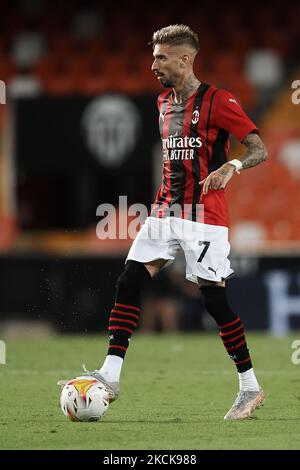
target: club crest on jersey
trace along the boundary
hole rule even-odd
[[[196,124],[198,123],[200,114],[198,110],[196,109],[197,110],[193,111],[192,116],[192,124]]]

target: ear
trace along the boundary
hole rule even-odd
[[[185,54],[181,56],[181,60],[180,65],[181,68],[185,68],[189,60],[189,55]]]

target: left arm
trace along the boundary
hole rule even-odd
[[[242,155],[239,159],[242,163],[242,169],[245,169],[253,167],[261,163],[267,159],[267,151],[265,146],[258,134],[254,133],[250,133],[244,138],[242,142],[246,147],[247,149],[244,155]]]
[[[267,157],[267,152],[266,148],[258,134],[254,133],[249,133],[242,141],[247,150],[239,159],[242,163],[242,169],[245,169],[253,167],[265,161]],[[203,186],[203,194],[206,195],[209,189],[216,190],[224,189],[235,172],[235,168],[229,161],[224,164],[217,170],[212,172],[203,180],[199,183]]]

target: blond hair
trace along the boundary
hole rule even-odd
[[[199,42],[198,35],[194,32],[187,26],[182,24],[173,24],[175,25],[170,25],[154,32],[151,43],[154,48],[156,44],[178,45],[187,44],[197,51],[199,50]]]

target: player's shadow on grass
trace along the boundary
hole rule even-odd
[[[269,418],[264,418],[252,416],[251,419],[261,421],[300,421],[300,416],[297,418],[275,418],[277,417]]]
[[[148,424],[196,424],[200,423],[202,424],[209,423],[220,420],[218,418],[209,420],[205,420],[201,419],[197,420],[184,420],[180,418],[176,418],[172,420],[164,420],[156,419],[158,420],[149,419],[129,420],[131,419],[121,420],[106,420],[108,419],[103,420],[103,423],[112,424],[120,424],[124,423],[124,424],[128,423],[137,424],[141,423]],[[239,421],[244,422],[258,421],[262,422],[267,421],[300,421],[300,416],[296,418],[297,417],[291,418],[278,418],[274,417],[264,418],[255,416],[251,416],[253,417]],[[224,421],[224,423],[230,423],[233,421]]]
[[[192,421],[179,419],[167,420],[159,420],[161,419],[154,420],[146,419],[132,420],[128,419],[124,420],[108,420],[107,419],[103,420],[103,423],[112,424],[130,423],[135,424],[143,423],[146,424],[181,424],[194,423],[198,423],[203,422],[202,420]]]
[[[219,421],[218,419],[210,420],[202,420],[204,419],[194,420],[161,420],[157,419],[157,420],[144,419],[138,420],[132,420],[128,419],[124,420],[106,420],[106,419],[101,423],[106,424],[129,424],[127,423],[134,424],[167,424],[173,425],[176,424],[181,424],[185,425],[190,424],[211,424],[211,423]]]

